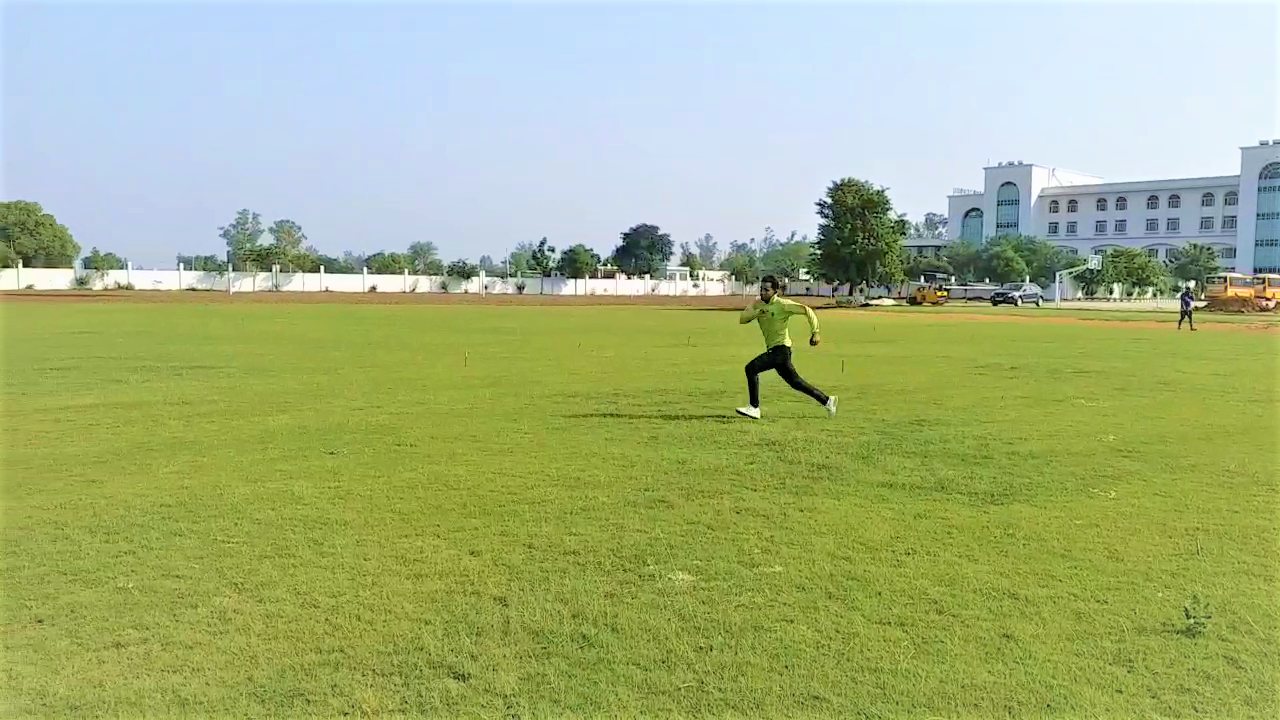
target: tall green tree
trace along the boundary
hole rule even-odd
[[[680,244],[679,256],[680,256],[678,264],[689,268],[692,277],[696,278],[706,268],[702,263],[700,255],[693,249],[689,243],[685,242]]]
[[[665,233],[656,225],[642,223],[632,227],[620,235],[621,241],[613,253],[618,267],[630,277],[638,277],[655,274],[667,265],[673,255],[674,244],[669,234]]]
[[[770,250],[764,253],[761,262],[764,272],[773,274],[785,280],[793,280],[798,278],[803,270],[809,269],[812,263],[813,247],[810,242],[795,239],[796,233],[792,232],[787,241],[777,244]]]
[[[28,201],[16,201],[0,202],[0,263],[6,266],[15,266],[20,259],[25,267],[73,267],[75,258],[79,255],[81,248],[64,225],[60,224],[53,215],[46,213],[39,203]]]
[[[178,255],[176,258],[176,263],[182,265],[185,269],[198,272],[220,272],[225,270],[225,260],[216,255],[206,255],[190,256]]]
[[[1097,270],[1086,270],[1079,272],[1074,279],[1082,288],[1086,295],[1094,295],[1100,290],[1108,290],[1111,285],[1120,284],[1124,293],[1131,293],[1136,290],[1160,287],[1166,283],[1169,276],[1166,267],[1141,248],[1112,248],[1103,255],[1102,268]]]
[[[1169,276],[1166,266],[1141,248],[1114,248],[1108,251],[1104,264],[1111,266],[1112,277],[1129,291],[1142,290],[1164,286]]]
[[[234,269],[255,269],[263,259],[259,249],[259,240],[265,232],[260,214],[246,209],[241,209],[231,224],[219,228],[219,236],[225,243]]]
[[[700,264],[703,269],[715,268],[720,258],[720,256],[718,244],[711,234],[704,234],[704,236],[696,242],[696,246]]]
[[[1020,281],[1026,277],[1028,272],[1027,262],[1012,246],[1002,245],[990,249],[985,262],[991,280],[998,283],[1006,283]]]
[[[598,254],[583,244],[577,244],[565,250],[561,255],[559,261],[559,270],[565,277],[579,279],[589,278],[595,271],[600,264],[600,258]]]
[[[757,282],[763,274],[761,259],[753,242],[731,241],[728,250],[720,263],[720,269],[729,272],[731,277],[739,282],[750,283]]]
[[[307,237],[298,223],[288,219],[282,219],[274,222],[268,231],[272,238],[272,260],[292,271],[296,270],[301,261]]]
[[[983,263],[984,261],[982,248],[977,242],[959,239],[943,247],[942,254],[959,280],[964,283],[981,281],[985,279]]]
[[[356,264],[357,257],[347,251],[342,258],[320,254],[316,255],[316,267],[314,271],[318,271],[321,266],[327,273],[340,274],[359,274],[365,258],[358,258],[361,264]]]
[[[1207,276],[1222,272],[1222,267],[1216,250],[1209,246],[1198,242],[1189,242],[1184,247],[1173,250],[1172,257],[1168,262],[1168,269],[1171,276],[1180,281],[1195,281],[1197,291],[1203,290]]]
[[[445,276],[466,281],[479,276],[479,266],[465,259],[458,259],[448,264],[445,270]]]
[[[126,265],[126,260],[111,252],[103,253],[95,246],[89,254],[83,258],[82,267],[87,270],[107,271],[124,269]]]
[[[410,272],[419,275],[442,275],[444,269],[443,264],[439,257],[436,245],[429,241],[415,241],[409,245],[406,254],[410,259],[411,263]]]
[[[549,277],[556,266],[556,248],[548,243],[547,237],[543,237],[532,250],[529,261],[530,270],[536,273],[541,277]]]
[[[852,178],[845,178],[831,183],[824,197],[816,203],[820,223],[815,247],[816,251],[815,267],[824,278],[836,284],[850,283],[851,287],[861,284],[876,285],[894,283],[903,279],[902,250],[908,227],[907,221],[895,212],[885,188],[878,188],[867,182]]]
[[[414,259],[406,253],[380,251],[364,258],[363,266],[372,274],[403,274],[406,269],[412,271]]]
[[[519,275],[533,272],[532,260],[532,256],[538,245],[530,242],[523,242],[518,244],[508,257],[509,272],[513,275]]]
[[[913,223],[910,230],[911,237],[925,239],[940,240],[944,238],[947,225],[947,217],[941,213],[926,212],[922,221]]]

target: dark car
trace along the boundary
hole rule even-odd
[[[991,302],[993,306],[1004,304],[1012,304],[1016,306],[1032,303],[1038,306],[1043,306],[1043,296],[1042,291],[1037,285],[1029,283],[1006,283],[992,293]]]

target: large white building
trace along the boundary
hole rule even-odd
[[[1192,241],[1216,247],[1223,266],[1243,273],[1280,272],[1280,139],[1241,148],[1241,174],[1230,176],[1110,183],[1096,176],[1016,161],[985,168],[983,190],[956,190],[949,198],[947,239],[983,240],[999,234],[1036,235],[1075,255],[1094,254],[1115,247],[1140,247],[1161,260],[1168,258],[1171,250]],[[915,241],[907,243],[926,253],[937,247],[936,242]]]

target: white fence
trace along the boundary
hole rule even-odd
[[[465,281],[435,276],[369,274],[258,272],[199,272],[187,270],[143,270],[129,269],[101,272],[67,268],[0,268],[0,291],[29,290],[111,289],[131,286],[138,290],[200,290],[235,293],[280,291],[293,292],[467,293],[626,296],[750,296],[758,293],[758,285],[741,283],[722,276],[711,280],[598,279],[540,278],[475,278]],[[848,287],[798,281],[788,283],[787,295],[828,297],[847,294]],[[988,300],[993,288],[972,287],[951,287],[953,300]],[[904,298],[913,283],[906,283],[893,287],[872,287],[865,294],[866,298]],[[1084,300],[1079,286],[1063,281],[1063,300]],[[1117,286],[1101,294],[1100,299],[1128,300]],[[1054,301],[1054,286],[1044,288],[1045,300]],[[1144,298],[1153,297],[1149,290]]]
[[[602,279],[573,279],[561,277],[503,278],[478,277],[466,281],[436,276],[370,274],[259,272],[200,272],[188,270],[136,270],[91,271],[69,268],[0,268],[0,291],[93,289],[100,290],[129,287],[139,290],[200,290],[235,293],[280,291],[291,292],[469,293],[620,296],[631,297],[650,295],[675,296],[746,296],[758,293],[758,285],[741,283],[723,276],[708,280]],[[829,296],[846,293],[846,288],[808,282],[791,282],[787,294]],[[902,289],[873,289],[871,297],[901,295]]]

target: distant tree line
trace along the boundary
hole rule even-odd
[[[938,255],[910,254],[903,245],[908,236],[944,241],[947,217],[931,212],[915,223],[895,211],[885,188],[852,177],[832,182],[815,205],[819,222],[815,239],[792,232],[782,240],[767,226],[760,238],[730,242],[723,252],[711,234],[676,247],[670,235],[654,224],[638,223],[621,234],[610,255],[603,258],[587,245],[576,244],[560,252],[544,237],[536,242],[522,242],[500,262],[485,254],[475,264],[464,257],[445,263],[432,241],[414,241],[403,251],[384,250],[367,255],[348,251],[339,256],[323,255],[308,239],[299,222],[283,218],[266,227],[260,214],[244,208],[217,233],[226,246],[226,255],[179,255],[176,261],[195,271],[225,271],[229,263],[237,271],[260,271],[278,265],[287,271],[349,273],[399,274],[404,273],[470,279],[483,271],[489,275],[590,277],[603,263],[633,277],[659,274],[673,259],[696,275],[711,268],[727,271],[734,279],[750,283],[769,273],[790,281],[803,277],[850,288],[892,284],[930,272],[953,275],[960,281],[1010,282],[1028,278],[1044,287],[1053,282],[1055,273],[1085,263],[1085,258],[1068,254],[1040,238],[1021,235],[989,238],[982,242],[956,241],[944,244]],[[1202,286],[1207,275],[1222,271],[1213,248],[1191,242],[1163,262],[1134,247],[1109,250],[1101,270],[1080,272],[1075,279],[1088,293],[1116,282],[1132,289],[1158,287],[1194,280]],[[0,265],[11,266],[20,261],[28,267],[68,267],[81,252],[68,229],[33,201],[0,202]],[[110,270],[125,267],[126,259],[95,247],[81,260],[85,269]]]

